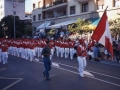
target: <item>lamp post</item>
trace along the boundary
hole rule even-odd
[[[13,11],[14,23],[14,38],[16,38],[16,34],[15,25],[15,19],[16,11],[15,10],[16,6],[13,2]],[[15,3],[15,0],[14,1]]]
[[[14,12],[14,38],[16,38],[16,34],[15,25],[15,10]]]

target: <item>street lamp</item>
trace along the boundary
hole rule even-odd
[[[14,38],[16,38],[16,34],[15,25],[15,17],[16,13],[15,8],[16,6],[13,2],[13,10],[14,22]],[[14,2],[15,2],[15,1],[14,0]]]

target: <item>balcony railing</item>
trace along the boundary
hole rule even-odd
[[[52,2],[52,3],[42,7],[42,9],[44,9],[55,6],[61,4],[66,3],[68,1],[66,0],[60,0],[58,1]]]

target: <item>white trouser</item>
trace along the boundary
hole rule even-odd
[[[54,49],[52,47],[51,52],[50,59],[51,61],[54,53]]]
[[[78,60],[79,68],[78,68],[80,76],[83,76],[83,72],[86,66],[86,58],[84,57],[78,56],[77,58]]]
[[[65,58],[68,58],[69,56],[69,48],[65,48]]]
[[[8,47],[8,54],[12,53],[11,52],[11,47]]]
[[[25,49],[23,47],[22,50],[21,54],[22,58],[25,58]]]
[[[40,47],[38,47],[38,55],[36,56],[40,57],[41,56],[40,53]]]
[[[57,57],[59,57],[60,49],[60,47],[56,46],[56,49]]]
[[[2,58],[3,64],[7,63],[8,55],[8,53],[6,52],[2,52]]]
[[[38,52],[38,47],[36,47],[34,48],[35,52],[35,56],[37,56]]]
[[[28,51],[26,47],[25,49],[25,58],[27,61],[28,57]]]
[[[11,55],[14,55],[14,47],[11,47]]]
[[[34,58],[35,54],[35,50],[34,49],[30,49],[30,60],[31,62]]]
[[[2,59],[2,51],[0,47],[0,63]]]
[[[43,49],[44,48],[40,48],[39,53],[40,57],[44,57],[41,55]]]
[[[63,57],[64,52],[64,48],[60,48],[61,57]]]
[[[19,54],[20,48],[17,48],[16,53],[19,58],[20,54],[20,52]]]
[[[14,47],[14,56],[18,55],[17,54],[17,47]]]
[[[74,49],[75,48],[70,48],[70,58],[73,59],[74,51],[75,53]]]

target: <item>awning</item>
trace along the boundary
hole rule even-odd
[[[100,20],[100,18],[92,18],[88,20],[92,22],[92,25],[97,26]]]
[[[70,20],[72,21],[67,21],[60,23],[49,26],[46,27],[46,29],[59,28],[64,27],[77,21],[78,20]]]
[[[90,28],[88,29],[94,30],[95,30],[95,29],[98,24],[100,20],[100,18],[92,18],[88,20],[93,23],[88,26]]]
[[[37,27],[37,30],[46,28],[46,27],[50,25],[52,23],[49,21],[45,21],[45,22],[41,24],[41,25]]]

